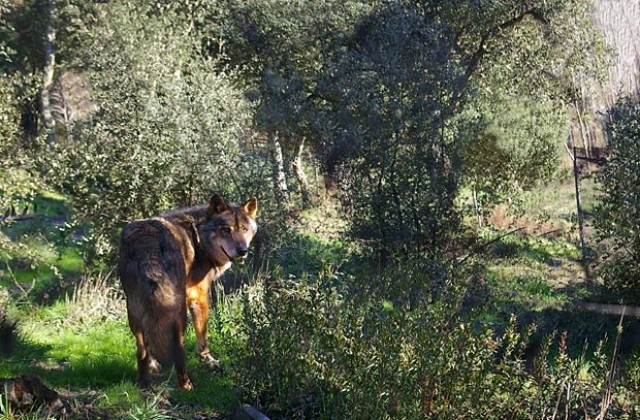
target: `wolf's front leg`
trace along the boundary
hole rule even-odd
[[[187,305],[192,316],[197,340],[197,345],[196,352],[199,358],[210,367],[216,367],[220,364],[216,359],[211,356],[207,336],[207,324],[209,312],[209,289],[202,286],[197,285],[187,288]]]

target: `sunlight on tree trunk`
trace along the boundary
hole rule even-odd
[[[55,139],[55,120],[51,112],[50,99],[50,94],[53,84],[55,64],[55,44],[56,32],[54,26],[55,7],[54,0],[49,0],[46,5],[47,9],[47,20],[44,49],[45,51],[45,59],[43,80],[43,84],[41,94],[41,103],[43,118],[46,129],[50,130],[47,136],[47,143],[52,143]]]
[[[281,143],[280,142],[278,132],[269,135],[269,141],[272,155],[274,162],[274,182],[276,191],[279,197],[280,203],[283,207],[288,207],[289,201],[289,195],[284,168],[284,161]]]
[[[295,156],[292,167],[297,181],[298,181],[300,189],[302,196],[302,203],[304,209],[309,208],[311,202],[311,198],[309,190],[308,181],[307,177],[302,166],[302,157],[304,149],[305,137],[302,137],[296,147]]]

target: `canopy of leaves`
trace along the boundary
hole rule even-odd
[[[478,130],[493,133],[496,144],[510,160],[501,175],[526,186],[548,177],[567,123],[554,102],[561,101],[565,92],[563,81],[575,66],[581,65],[595,74],[600,70],[597,58],[584,51],[585,45],[598,46],[599,39],[590,28],[588,8],[575,1],[532,2],[498,1],[383,2],[362,18],[343,45],[344,52],[323,67],[311,96],[325,124],[315,137],[326,140],[323,145],[328,167],[340,165],[346,177],[345,200],[352,210],[354,232],[358,236],[377,239],[383,246],[394,248],[400,243],[412,250],[425,246],[433,251],[457,222],[453,203],[463,168],[461,154],[471,138],[477,138]],[[461,112],[469,107],[482,109],[472,118],[461,117]],[[540,91],[549,99],[537,104]],[[527,121],[515,121],[523,116]]]
[[[464,167],[463,154],[488,144],[471,145],[470,140],[491,132],[497,154],[508,156],[508,163],[490,174],[495,178],[479,180],[479,165],[467,171],[486,186],[497,184],[495,174],[520,186],[546,177],[554,156],[552,150],[563,122],[555,107],[566,95],[565,79],[578,67],[591,74],[598,74],[601,43],[589,22],[590,4],[579,0],[550,0],[360,1],[189,1],[55,2],[55,17],[39,16],[38,0],[2,3],[6,10],[25,12],[4,21],[0,36],[3,52],[13,52],[22,76],[42,67],[42,28],[51,23],[57,28],[58,86],[65,84],[62,75],[77,75],[78,85],[86,83],[93,110],[58,124],[59,141],[48,148],[38,167],[74,201],[78,222],[89,223],[107,239],[122,221],[153,214],[159,209],[201,200],[211,189],[239,191],[251,183],[238,174],[240,166],[262,169],[268,161],[264,143],[242,158],[240,144],[251,129],[258,140],[276,132],[285,148],[304,138],[330,177],[342,176],[343,198],[351,217],[353,233],[391,251],[421,249],[434,252],[457,227],[455,201]],[[24,116],[25,100],[8,106],[2,132],[13,133],[18,112]],[[31,19],[34,38],[19,29]],[[2,81],[0,93],[10,95],[11,83]],[[37,104],[35,93],[27,103]]]

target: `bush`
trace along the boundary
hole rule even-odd
[[[516,204],[523,191],[529,191],[541,183],[550,181],[558,166],[560,149],[566,135],[568,120],[567,115],[550,101],[523,97],[515,99],[504,95],[491,95],[485,94],[474,102],[467,114],[477,113],[482,121],[480,130],[470,130],[472,138],[463,153],[465,179],[475,190],[480,205],[486,214],[494,205],[502,203]]]
[[[456,126],[446,119],[449,105],[440,99],[449,96],[461,68],[449,60],[449,40],[438,32],[441,28],[413,6],[400,2],[382,7],[363,19],[354,29],[353,48],[340,56],[340,60],[328,69],[326,78],[322,83],[341,93],[340,101],[332,103],[325,117],[330,120],[331,157],[326,159],[339,162],[343,202],[349,211],[352,233],[356,237],[369,241],[380,254],[383,267],[388,256],[421,254],[432,255],[439,253],[458,225],[458,214],[454,205],[460,166]]]
[[[154,5],[134,5],[130,3],[110,3],[96,6],[100,20],[88,15],[86,25],[93,25],[82,49],[78,48],[69,65],[83,69],[83,75],[89,80],[96,111],[94,115],[74,123],[67,138],[60,138],[49,150],[43,166],[49,180],[71,197],[77,224],[89,226],[86,243],[91,257],[112,257],[118,229],[124,222],[137,218],[148,217],[168,208],[205,202],[213,191],[240,195],[235,186],[238,173],[236,166],[242,158],[238,147],[249,117],[247,104],[239,90],[233,87],[231,72],[217,69],[217,64],[198,54],[199,44],[183,28],[185,16],[169,11],[160,14]]]
[[[640,282],[640,211],[640,140],[640,106],[634,101],[626,100],[619,103],[611,113],[613,122],[608,126],[609,141],[607,162],[597,176],[601,194],[601,203],[597,206],[594,221],[599,237],[603,244],[605,257],[600,267],[603,277],[609,286],[637,293]]]
[[[561,336],[556,347],[552,338],[546,340],[531,370],[527,370],[524,355],[530,331],[519,332],[513,322],[502,334],[470,321],[459,310],[456,298],[414,304],[412,309],[382,298],[384,285],[377,294],[357,297],[328,276],[314,283],[306,279],[284,280],[276,272],[272,277],[260,279],[254,287],[246,289],[240,301],[241,309],[230,321],[229,337],[245,344],[233,363],[232,373],[248,401],[258,401],[269,414],[290,418],[547,418],[563,413],[593,417],[608,410],[610,402],[605,391],[613,389],[608,360],[600,350],[590,363],[581,357],[572,360],[568,355],[565,336]]]

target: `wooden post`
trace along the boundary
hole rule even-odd
[[[580,182],[579,175],[579,170],[577,162],[578,160],[577,149],[574,145],[573,150],[573,163],[575,186],[575,190],[577,210],[578,225],[580,242],[582,255],[582,259],[584,260],[586,256],[585,248],[584,233],[584,221],[581,206]]]

